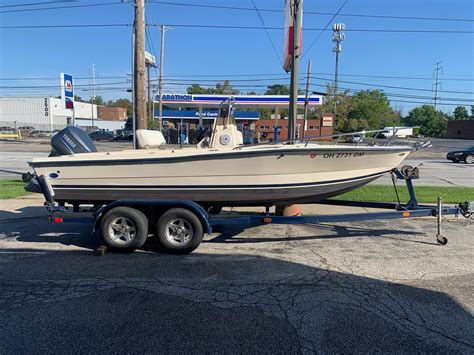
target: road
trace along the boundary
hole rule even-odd
[[[409,158],[404,161],[402,165],[406,164],[419,167],[420,171],[421,179],[415,183],[420,185],[433,186],[451,186],[474,187],[474,165],[458,164],[451,163],[445,159],[446,151],[464,148],[474,144],[474,141],[450,140],[442,140],[438,139],[433,141],[433,147],[428,148],[418,152],[412,153]],[[47,156],[50,150],[49,146],[46,141],[41,144],[37,142],[0,142],[1,157],[0,168],[0,178],[12,177],[16,176],[10,171],[17,171],[24,172],[29,169],[27,162],[34,157]],[[130,148],[130,143],[112,142],[98,142],[98,150],[117,150]],[[387,175],[375,181],[374,184],[391,184],[391,179],[388,173]]]
[[[89,234],[89,225],[47,224],[41,198],[30,197],[0,203],[0,353],[63,353],[70,352],[145,353],[284,353],[339,352],[350,353],[399,352],[474,353],[474,265],[471,258],[474,253],[474,224],[453,220],[444,223],[444,234],[450,242],[444,247],[435,244],[436,227],[432,219],[339,223],[332,225],[271,225],[243,230],[226,227],[218,233],[206,237],[204,243],[192,254],[185,256],[167,255],[151,238],[142,251],[127,254],[111,252],[100,258],[91,251],[101,244],[97,236]]]

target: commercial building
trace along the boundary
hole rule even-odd
[[[297,125],[295,130],[297,138],[307,137],[314,137],[324,135],[333,135],[332,118],[330,122],[326,123],[320,119],[308,119],[306,125],[307,128],[303,136],[304,119],[298,114]],[[261,119],[256,122],[256,131],[261,141],[267,140],[272,141],[274,137],[274,119]],[[288,140],[288,119],[278,119],[278,140]]]
[[[50,132],[61,129],[72,123],[72,111],[63,108],[60,98],[50,97],[0,97],[0,126],[13,128],[27,127],[34,130]],[[126,109],[118,108],[104,108],[101,106],[76,101],[74,107],[75,125],[88,130],[102,129],[114,131],[123,128],[126,118]]]
[[[126,121],[127,119],[127,109],[125,108],[117,107],[97,106],[97,116],[94,116],[101,120],[114,121]]]
[[[459,139],[474,139],[474,118],[469,120],[462,120],[448,121],[447,132],[446,138]]]

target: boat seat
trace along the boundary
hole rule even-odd
[[[166,141],[162,133],[162,132],[154,130],[138,129],[136,133],[137,144],[139,149],[145,149],[156,148],[165,145]]]

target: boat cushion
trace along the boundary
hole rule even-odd
[[[137,144],[139,148],[144,149],[151,148],[155,148],[165,144],[167,144],[163,135],[160,131],[142,129],[138,129],[136,133]]]

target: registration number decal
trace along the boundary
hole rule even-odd
[[[344,152],[342,153],[327,153],[323,154],[323,158],[346,158],[353,157],[353,158],[365,156],[363,155],[366,153],[362,152]]]

